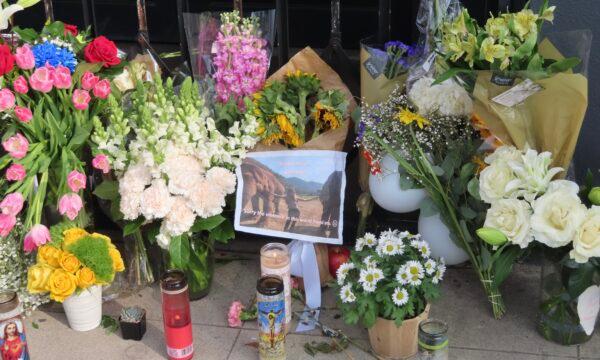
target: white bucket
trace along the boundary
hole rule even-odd
[[[96,285],[83,290],[78,294],[74,294],[67,298],[63,303],[63,307],[70,327],[76,331],[88,331],[94,329],[100,325],[102,314],[102,289],[100,285]]]

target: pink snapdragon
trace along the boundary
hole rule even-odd
[[[0,214],[0,237],[4,237],[8,236],[14,227],[16,223],[16,217],[12,215],[6,214]]]
[[[77,216],[79,212],[83,207],[83,203],[81,197],[74,193],[70,193],[64,195],[59,199],[58,208],[60,214],[65,216],[71,220],[74,220]]]
[[[85,90],[92,90],[97,83],[99,82],[99,77],[88,71],[82,75],[81,80],[81,87]]]
[[[15,96],[12,92],[12,91],[7,88],[4,88],[0,89],[0,111],[5,111],[11,109],[15,106]]]
[[[64,66],[60,65],[53,70],[52,78],[54,87],[61,89],[69,89],[72,85],[72,79],[70,69]]]
[[[91,97],[88,90],[77,89],[73,91],[72,100],[73,103],[75,108],[79,110],[85,110],[88,108]]]
[[[47,93],[51,91],[54,85],[53,78],[54,67],[47,65],[36,69],[29,79],[30,84],[32,89],[45,93]]]
[[[28,84],[26,79],[23,75],[19,75],[13,82],[13,87],[15,92],[22,94],[26,94],[29,90]]]
[[[4,150],[8,152],[10,156],[16,159],[21,159],[26,156],[27,152],[29,148],[29,142],[22,134],[18,133],[5,140],[2,144]]]
[[[109,80],[105,79],[103,79],[95,84],[93,88],[93,95],[101,99],[106,99],[110,93],[111,92],[111,88]]]
[[[14,192],[16,193],[11,193],[5,196],[5,197],[0,204],[0,209],[3,214],[14,216],[16,217],[19,214],[23,207],[24,202],[24,198],[22,194],[18,192]]]
[[[35,60],[34,55],[29,45],[27,44],[17,48],[14,56],[18,67],[23,70],[29,70],[35,68]]]
[[[82,173],[77,171],[78,170],[73,170],[68,174],[67,179],[67,183],[69,188],[75,193],[81,190],[86,188],[86,178],[85,174]]]
[[[47,227],[41,224],[35,224],[31,229],[24,237],[24,250],[26,253],[30,253],[39,247],[45,244],[51,240],[50,233]]]
[[[240,327],[242,326],[242,322],[240,317],[243,309],[244,308],[243,304],[239,301],[234,301],[230,306],[228,313],[228,325],[231,327]]]
[[[26,176],[26,170],[24,166],[20,164],[12,164],[6,171],[6,179],[9,181],[19,181],[23,180]]]
[[[107,174],[109,173],[111,168],[109,160],[107,156],[103,154],[98,154],[93,158],[92,162],[92,166],[96,169],[101,170],[103,174]]]
[[[26,123],[27,123],[31,120],[33,116],[32,112],[29,108],[18,106],[16,106],[14,110],[15,114],[19,121]]]

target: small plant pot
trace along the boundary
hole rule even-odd
[[[119,321],[123,340],[131,340],[140,341],[144,335],[146,331],[146,312],[144,309],[142,318],[139,322],[135,323],[122,321],[120,316]]]

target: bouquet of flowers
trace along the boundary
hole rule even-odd
[[[40,294],[49,293],[52,300],[62,302],[73,294],[84,290],[92,286],[110,284],[113,280],[116,272],[124,271],[124,264],[120,253],[112,243],[109,237],[96,233],[90,234],[80,228],[70,228],[68,224],[61,223],[52,227],[52,241],[38,248],[37,262],[28,268],[27,285],[28,291],[33,294]],[[45,237],[50,237],[50,233],[46,233]]]
[[[255,117],[248,115],[224,130],[222,124],[216,124],[198,91],[198,85],[188,77],[176,93],[171,78],[164,82],[157,75],[151,82],[139,83],[130,96],[130,105],[123,105],[110,95],[106,112],[108,117],[106,127],[99,119],[95,119],[95,130],[93,136],[95,161],[106,175],[112,168],[117,181],[107,179],[93,192],[100,198],[113,201],[112,211],[114,219],[128,222],[124,230],[126,235],[135,233],[141,239],[140,225],[153,228],[149,232],[162,248],[169,250],[171,266],[190,271],[190,288],[194,291],[197,285],[207,280],[198,277],[208,275],[202,271],[192,271],[206,264],[205,259],[199,259],[193,250],[201,244],[193,244],[202,239],[210,249],[213,241],[226,241],[233,237],[233,227],[221,214],[226,206],[226,196],[235,191],[236,179],[233,169],[245,155],[248,148],[253,147],[258,139],[255,135],[258,126]],[[195,236],[190,248],[191,234],[208,232],[207,238],[201,239]]]
[[[426,242],[421,240],[419,235],[412,235],[407,232],[387,230],[378,237],[368,232],[361,238],[357,239],[356,248],[352,253],[349,261],[341,265],[337,272],[337,283],[339,290],[339,301],[345,321],[351,324],[356,324],[360,318],[366,327],[371,328],[379,317],[394,321],[399,327],[404,320],[413,318],[424,312],[429,302],[439,297],[439,283],[443,278],[446,268],[444,261],[431,258],[429,246]]]

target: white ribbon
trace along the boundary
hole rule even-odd
[[[291,274],[303,278],[305,293],[306,307],[297,327],[296,332],[300,332],[312,330],[316,327],[315,321],[319,318],[319,310],[310,310],[320,308],[321,304],[321,291],[319,270],[315,248],[313,242],[294,240],[289,245],[289,249],[291,257]]]

